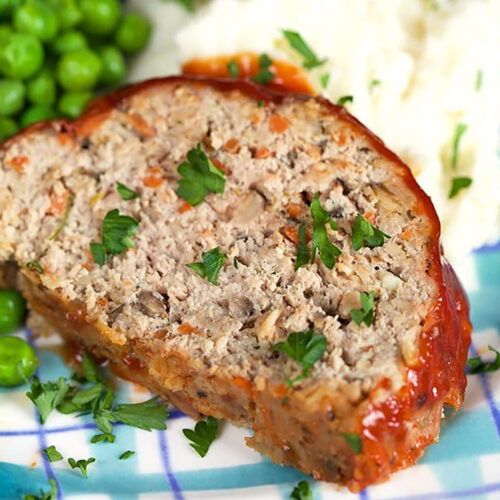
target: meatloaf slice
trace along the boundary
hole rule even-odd
[[[0,261],[17,263],[23,277],[23,290],[31,308],[42,315],[63,335],[110,361],[120,373],[159,394],[196,419],[206,414],[254,429],[248,444],[280,463],[291,465],[319,479],[346,484],[353,490],[387,478],[391,471],[411,465],[437,437],[444,403],[459,408],[466,384],[463,370],[470,333],[467,303],[451,269],[440,256],[438,219],[430,201],[416,183],[405,165],[344,109],[319,98],[271,93],[250,84],[205,79],[176,77],[144,83],[97,102],[82,118],[74,122],[60,120],[35,126],[4,145],[0,159]],[[195,147],[211,160],[211,172],[226,182],[191,204],[179,196],[179,167]],[[287,340],[289,333],[310,331],[325,338],[327,348],[300,381],[285,383],[301,374],[301,363],[272,346]],[[103,218],[115,209],[139,223],[119,253],[92,257],[89,244],[101,242]],[[216,247],[226,256],[216,280],[199,267],[186,267]],[[360,217],[385,234],[377,244],[365,239],[355,251],[352,236]],[[310,251],[320,237],[339,249],[334,266],[324,264],[325,249],[312,261]],[[373,321],[353,322],[353,308],[362,311],[361,294],[374,292]],[[311,205],[320,203],[325,219],[313,226]],[[117,190],[119,182],[139,196],[124,201]],[[298,248],[310,254],[296,265]]]

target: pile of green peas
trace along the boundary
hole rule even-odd
[[[95,93],[117,85],[125,79],[127,68],[126,57],[137,53],[147,46],[152,27],[147,19],[135,13],[123,13],[120,0],[0,0],[0,140],[6,139],[32,123],[61,116],[75,118],[81,114]]]
[[[24,299],[19,292],[8,290],[0,290],[0,386],[13,386],[18,385],[24,382],[35,373],[38,362],[35,352],[32,346],[19,337],[8,335],[18,329],[24,319],[26,308]]]

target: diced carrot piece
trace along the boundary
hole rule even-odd
[[[66,207],[68,201],[69,195],[68,189],[63,192],[64,193],[58,194],[52,191],[50,198],[50,206],[47,211],[47,214],[51,215],[62,216]]]
[[[302,214],[303,210],[303,209],[302,205],[296,203],[290,202],[289,202],[287,206],[287,212],[290,217],[295,218]]]
[[[26,156],[15,156],[6,162],[6,164],[19,173],[24,173],[24,167],[28,164],[30,163],[30,159]]]
[[[257,159],[265,159],[270,157],[273,156],[273,153],[266,147],[263,146],[256,149],[254,156]]]
[[[156,130],[145,121],[143,117],[138,114],[125,114],[125,120],[127,124],[128,124],[140,134],[145,137],[148,138],[154,137],[156,134]]]
[[[191,323],[185,322],[187,323],[183,323],[178,327],[177,332],[181,334],[189,334],[193,333],[197,335],[201,335],[202,333],[199,329],[190,324]]]
[[[233,380],[234,385],[239,388],[243,390],[246,394],[251,394],[252,390],[252,385],[250,381],[242,377],[235,377]]]
[[[157,188],[165,182],[165,179],[161,177],[162,171],[160,168],[154,167],[149,169],[147,174],[142,180],[143,184],[147,187],[153,188]]]
[[[211,159],[212,162],[214,166],[225,173],[226,175],[231,173],[230,169],[225,165],[216,159]]]
[[[404,240],[408,240],[412,235],[412,231],[411,229],[407,229],[401,234],[401,238]]]
[[[269,127],[271,131],[271,132],[281,134],[285,132],[289,127],[290,123],[284,118],[279,115],[275,114],[274,114],[270,116],[269,121]]]
[[[252,113],[250,116],[250,120],[256,125],[258,125],[260,122],[261,121],[259,115],[256,113]]]
[[[285,237],[295,244],[298,244],[299,240],[298,235],[298,227],[286,226],[283,228],[283,232],[285,236]]]
[[[240,149],[240,145],[239,141],[235,138],[231,138],[225,143],[223,147],[224,151],[234,154],[238,153]]]
[[[187,212],[193,209],[193,208],[190,204],[185,201],[183,201],[181,205],[178,209],[178,212],[182,214]]]
[[[273,388],[273,393],[275,397],[283,398],[289,394],[289,390],[286,384],[279,384]]]
[[[363,215],[363,216],[366,220],[372,224],[376,223],[375,222],[375,213],[372,211],[371,211],[364,214]]]

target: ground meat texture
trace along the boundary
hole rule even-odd
[[[413,463],[437,437],[443,404],[460,407],[466,382],[463,372],[470,331],[467,303],[451,269],[440,257],[439,223],[431,203],[401,161],[342,108],[318,98],[273,94],[250,84],[178,77],[147,82],[96,102],[82,118],[74,122],[60,121],[36,125],[4,145],[0,155],[0,262],[17,263],[22,275],[22,288],[30,306],[64,336],[109,359],[119,373],[148,387],[194,417],[210,415],[254,428],[248,443],[281,464],[293,465],[316,478],[346,484],[353,490],[387,478],[390,472]],[[328,230],[329,238],[343,252],[330,270],[319,259],[295,271],[297,232],[300,222],[311,228],[310,204],[315,195],[338,224],[338,231]],[[227,176],[223,194],[209,193],[202,204],[192,208],[177,196],[178,167],[197,144]],[[140,221],[134,247],[98,266],[89,252],[89,244],[100,240],[101,222],[108,211],[115,209]],[[270,349],[291,332],[311,329],[326,336],[327,349],[304,380],[289,390],[283,381],[300,374],[300,364]],[[360,213],[389,236],[381,247],[352,250],[352,222]],[[186,266],[217,245],[228,257],[216,287]],[[359,292],[375,292],[375,321],[371,327],[351,321],[350,309],[360,307]],[[140,197],[125,202],[116,190],[118,181],[138,193]],[[361,451],[353,449],[345,435],[359,436]],[[52,238],[66,212],[68,219],[56,238]],[[44,273],[26,264],[35,261],[42,266]]]

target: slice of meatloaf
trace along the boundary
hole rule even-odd
[[[319,98],[273,94],[250,84],[180,77],[148,82],[99,101],[76,122],[58,121],[34,126],[4,145],[0,160],[0,261],[17,263],[23,276],[23,290],[31,308],[45,317],[61,334],[109,360],[123,376],[141,383],[197,419],[206,414],[254,429],[248,444],[282,464],[292,465],[319,479],[347,484],[353,490],[387,478],[390,472],[412,464],[437,437],[443,404],[460,407],[465,387],[464,366],[470,331],[467,303],[451,269],[442,261],[439,243],[439,223],[431,203],[401,161],[342,108]],[[194,202],[182,189],[178,167],[197,146],[206,168],[223,183],[204,187],[201,198]],[[309,331],[327,343],[307,368],[298,356],[272,346],[287,340],[290,333]],[[102,220],[115,210],[138,221],[120,250],[103,241]],[[354,224],[361,222],[379,235],[380,242],[361,238],[353,249]],[[209,264],[187,267],[218,247],[218,275]],[[119,182],[135,193],[123,199],[117,189]],[[321,209],[322,222],[312,218],[313,204]],[[196,183],[183,166],[183,181]],[[328,262],[325,245],[335,249]],[[370,291],[375,299],[371,314],[369,302]],[[319,248],[313,261],[311,245]]]

